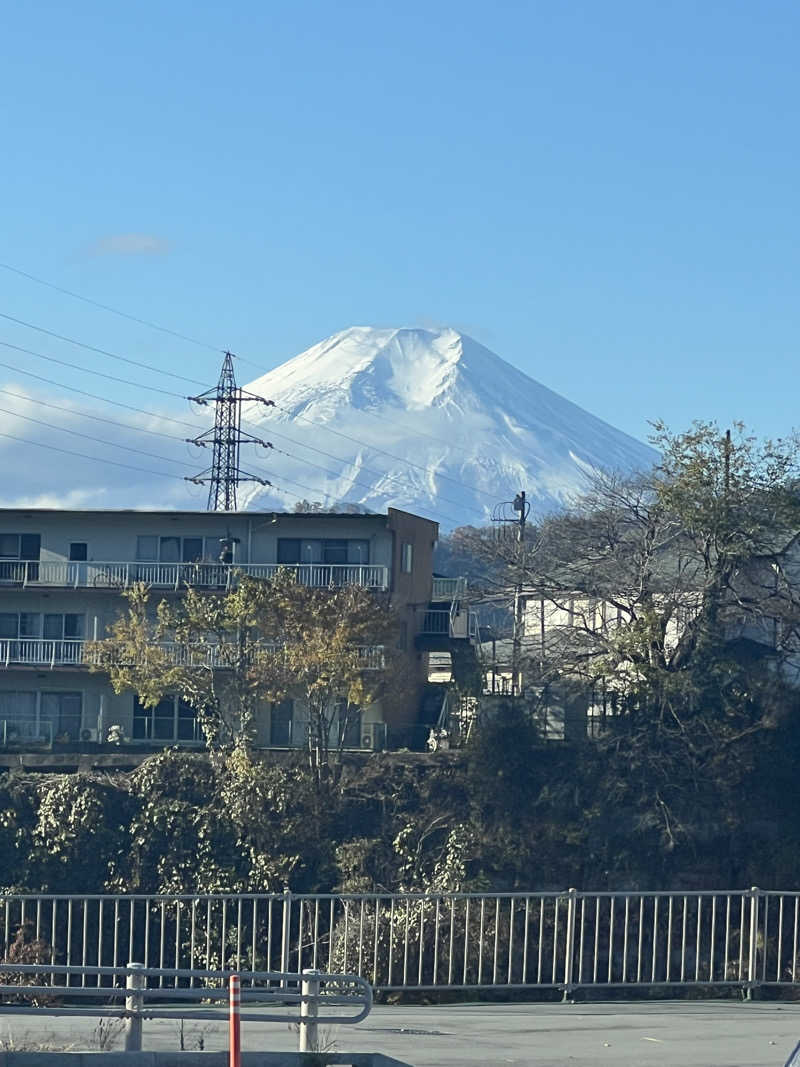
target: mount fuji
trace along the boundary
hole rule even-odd
[[[239,497],[247,508],[285,510],[287,493],[329,506],[356,505],[358,510],[382,511],[391,506],[435,518],[445,529],[488,522],[494,504],[509,500],[525,488],[535,517],[557,509],[588,488],[588,475],[599,469],[628,473],[649,468],[657,458],[655,451],[538,383],[468,336],[453,329],[353,327],[333,335],[247,385],[247,390],[274,402],[274,408],[253,404],[245,408],[245,429],[273,443],[266,476],[282,493],[268,486],[249,486]],[[247,470],[250,460],[243,455],[242,466]]]

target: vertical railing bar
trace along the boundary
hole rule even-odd
[[[745,922],[746,898],[744,892],[740,896],[740,922],[739,945],[738,977],[739,981],[743,981],[744,967],[744,956]]]
[[[769,903],[769,895],[764,893],[764,924],[763,941],[762,964],[762,982],[766,980],[766,976],[768,937]]]
[[[557,954],[559,926],[559,898],[557,894],[554,899],[554,918],[553,941],[552,967],[551,982],[555,984],[557,972]]]
[[[579,956],[578,983],[581,984],[583,977],[584,938],[585,908],[586,898],[581,896],[580,926],[579,945]]]
[[[10,902],[7,897],[4,901],[4,947],[8,947],[10,944]]]
[[[196,936],[197,906],[197,900],[193,899],[191,904],[190,933],[190,945],[189,968],[195,970]],[[189,981],[190,989],[195,986],[196,979],[192,976]]]
[[[51,964],[55,965],[56,961],[57,951],[56,943],[57,937],[57,900],[55,897],[52,902],[51,911]],[[55,972],[51,972],[51,984],[55,984]]]
[[[440,922],[440,898],[437,896],[435,904],[434,931],[434,942],[433,969],[432,984],[437,985],[439,928]]]
[[[481,897],[480,911],[479,932],[478,970],[478,978],[477,983],[480,987],[482,983],[483,952],[485,921],[485,898]]]
[[[180,933],[180,922],[182,903],[180,900],[176,900],[175,923],[175,970],[180,969],[180,948],[181,944]],[[179,984],[177,974],[174,979],[174,986],[177,988]]]
[[[509,904],[510,908],[509,927],[508,953],[507,984],[511,985],[513,974],[513,946],[514,924],[514,909],[515,901],[514,897],[509,897]]]
[[[495,932],[493,950],[493,958],[492,985],[497,984],[497,978],[499,959],[499,940],[500,918],[500,897],[496,897],[495,916]]]
[[[394,928],[395,906],[395,898],[393,894],[390,899],[389,930],[388,964],[387,969],[387,985],[391,986],[392,982],[392,976],[394,949]]]
[[[726,908],[725,931],[724,949],[723,972],[722,976],[723,980],[728,980],[728,966],[730,947],[730,928],[731,906],[731,897],[729,892],[726,897]]]
[[[672,934],[673,914],[673,897],[670,893],[668,900],[667,938],[666,955],[666,973],[665,978],[666,982],[670,982],[671,968]]]
[[[798,906],[800,903],[800,895],[795,894],[794,918],[793,931],[793,942],[792,963],[791,980],[794,984],[796,980],[796,966],[797,956],[798,934]]]
[[[453,981],[454,945],[455,925],[455,915],[456,901],[455,897],[451,896],[450,903],[450,922],[449,937],[448,960],[448,975],[447,982],[448,986],[452,986]]]
[[[594,939],[593,975],[592,979],[593,983],[597,983],[598,977],[599,955],[599,939],[600,917],[600,898],[598,895],[595,899]]]
[[[657,968],[657,946],[658,926],[659,896],[653,897],[653,925],[652,948],[651,977],[651,984],[655,984]]]
[[[613,951],[614,929],[615,897],[613,894],[610,899],[609,920],[609,947],[608,970],[608,982],[612,982],[613,964]]]
[[[698,894],[697,899],[696,939],[695,937],[695,982],[699,982],[700,955],[701,949],[701,932],[702,910],[702,897]]]
[[[210,895],[207,899],[206,918],[206,948],[204,966],[209,969],[212,969],[211,956],[211,937],[212,901]]]
[[[86,967],[87,963],[88,943],[88,901],[85,897],[82,902],[83,910],[82,933],[82,967]],[[81,986],[86,987],[86,977],[85,973],[81,977]]]
[[[622,964],[622,971],[621,980],[623,984],[627,981],[628,940],[629,930],[629,907],[630,901],[627,894],[624,900],[624,916],[623,939]]]
[[[259,897],[254,895],[252,904],[251,937],[251,973],[259,969],[257,966],[257,941],[258,911]],[[316,970],[316,943],[315,941],[314,954],[314,960],[312,965]],[[255,979],[251,977],[250,984],[252,989],[255,985]]]
[[[103,928],[104,908],[105,898],[101,897],[99,902],[98,913],[98,933],[97,956],[97,965],[99,968],[102,964]],[[102,986],[104,977],[98,974],[96,984]],[[110,984],[114,984],[113,976]]]
[[[357,974],[361,976],[363,973],[363,951],[364,929],[365,907],[365,901],[363,896],[360,903],[358,947],[358,963]]]
[[[542,980],[543,962],[544,932],[544,912],[545,904],[544,897],[540,897],[538,932],[537,984],[541,984]]]
[[[330,902],[329,931],[329,936],[328,941],[329,945],[328,958],[328,972],[332,972],[333,955],[333,941],[335,914],[335,902],[333,897]]]
[[[349,918],[350,906],[349,901],[345,899],[343,902],[344,918],[344,940],[343,963],[343,969],[344,973],[347,973],[347,963],[348,943],[349,939],[348,935],[349,931]]]
[[[119,896],[114,896],[114,925],[113,948],[113,960],[112,964],[114,967],[118,966],[119,928],[120,917],[119,910]]]
[[[681,971],[680,980],[683,984],[685,978],[686,940],[687,934],[687,908],[688,904],[687,897],[683,896],[682,930],[681,961]]]
[[[424,941],[425,907],[426,901],[424,897],[420,901],[419,945],[418,964],[418,985],[422,985],[423,971]]]
[[[410,900],[406,896],[405,921],[404,944],[403,969],[403,986],[408,984],[407,974],[408,970],[409,941],[410,921]]]
[[[522,979],[523,984],[527,985],[528,955],[529,925],[530,907],[530,897],[526,896],[525,901],[524,923],[523,944]]]
[[[166,901],[162,899],[159,906],[160,923],[159,936],[159,969],[165,968],[165,948],[166,926]],[[164,988],[164,976],[161,975],[158,983],[160,988]]]
[[[238,972],[242,970],[241,948],[242,942],[242,899],[239,895],[237,907],[237,937],[236,962],[235,967]],[[298,960],[298,974],[302,969]]]
[[[73,915],[73,900],[71,896],[67,902],[67,934],[66,957],[66,963],[67,967],[71,967],[72,953],[72,937]],[[65,985],[68,986],[71,984],[71,976],[68,972],[65,978]]]
[[[128,913],[129,922],[128,941],[128,957],[125,963],[136,962],[134,948],[135,926],[135,901],[132,897],[130,901]]]
[[[643,957],[643,939],[644,917],[644,896],[640,894],[639,901],[638,933],[637,944],[637,984],[641,982],[641,978]]]
[[[775,982],[780,982],[783,934],[784,896],[781,892],[779,899],[778,934],[777,951],[776,974]]]
[[[313,944],[312,967],[315,971],[318,967],[319,934],[320,900],[316,897],[314,904],[314,925]]]
[[[708,956],[708,982],[714,982],[714,943],[717,936],[717,893],[711,899],[711,927],[710,940],[711,944]]]
[[[220,944],[220,951],[221,955],[220,964],[220,969],[225,971],[226,967],[227,915],[228,898],[223,895],[222,902],[221,927]]]
[[[144,963],[145,967],[149,966],[150,932],[150,920],[151,902],[149,897],[144,900],[145,913],[144,944]]]
[[[462,984],[467,985],[468,969],[469,932],[470,922],[470,907],[471,899],[467,896],[465,904],[464,948],[463,965],[463,971]]]
[[[379,937],[380,918],[381,916],[380,897],[376,896],[375,903],[375,915],[374,938],[373,959],[372,982],[373,986],[378,983],[378,959]]]

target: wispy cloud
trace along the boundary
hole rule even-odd
[[[98,256],[118,255],[123,256],[166,255],[171,249],[171,242],[165,238],[154,234],[138,233],[109,234],[90,244],[87,250],[89,255]]]

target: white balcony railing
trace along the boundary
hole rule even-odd
[[[162,589],[179,589],[188,586],[216,591],[224,591],[236,586],[240,574],[263,579],[271,578],[281,569],[291,571],[300,585],[317,588],[348,585],[355,585],[380,590],[388,590],[388,568],[382,565],[319,564],[243,564],[197,563],[28,561],[0,560],[0,585],[77,588],[124,589],[138,582]]]
[[[40,667],[87,667],[99,660],[90,643],[80,639],[55,640],[32,638],[0,639],[0,669],[22,666]],[[224,668],[232,663],[234,647],[194,646],[172,642],[161,642],[158,647],[166,653],[169,664],[181,666],[202,666],[212,668]],[[362,670],[380,670],[384,668],[384,646],[360,646],[357,648]],[[264,644],[265,649],[276,650],[279,646]]]
[[[453,578],[447,577],[434,577],[432,581],[432,591],[431,600],[437,602],[446,602],[458,600],[464,597],[466,590],[466,580],[462,577]]]

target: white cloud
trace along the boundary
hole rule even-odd
[[[142,233],[109,234],[92,243],[87,250],[89,254],[94,256],[115,255],[127,256],[150,255],[165,255],[171,250],[171,242],[167,239],[157,235]]]

